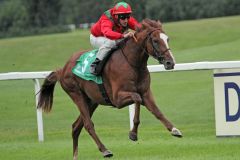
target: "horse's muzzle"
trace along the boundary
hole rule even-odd
[[[165,60],[163,63],[164,66],[166,70],[169,70],[174,69],[175,63],[174,62],[169,60]]]

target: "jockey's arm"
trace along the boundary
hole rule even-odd
[[[113,25],[110,21],[109,23],[109,20],[104,20],[102,21],[101,30],[105,37],[106,37],[112,40],[115,40],[123,38],[123,34],[116,32],[112,30]]]
[[[135,33],[130,31],[123,34],[124,39],[125,38],[129,37],[133,37],[134,34]]]

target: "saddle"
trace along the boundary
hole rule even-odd
[[[76,75],[81,78],[89,81],[93,81],[98,84],[102,84],[102,77],[100,76],[96,76],[90,73],[90,66],[95,59],[96,58],[96,54],[98,50],[96,49],[94,50],[93,50],[86,52],[80,56],[78,60],[76,61],[76,65],[73,67],[72,72]]]
[[[98,64],[96,70],[101,74],[98,76],[96,76],[90,73],[90,65],[94,62],[96,58],[96,54],[98,51],[97,49],[86,52],[80,56],[78,60],[76,61],[76,65],[73,67],[72,72],[79,77],[85,80],[92,81],[93,81],[98,84],[99,89],[106,103],[110,105],[114,106],[111,102],[108,96],[105,88],[103,84],[102,73],[103,70],[109,58],[110,58],[114,51],[115,51],[122,47],[125,43],[127,39],[124,39],[117,43],[116,47],[114,47],[107,53],[105,58]]]
[[[89,81],[93,81],[97,84],[102,95],[106,103],[110,105],[113,105],[110,100],[108,96],[105,88],[103,84],[103,80],[101,74],[98,76],[96,76],[90,73],[90,66],[96,58],[97,49],[93,50],[86,52],[80,56],[78,60],[76,61],[76,65],[73,67],[72,72],[79,77],[85,80]],[[107,54],[107,55],[98,65],[96,69],[102,73],[102,72],[107,61],[111,56],[113,52],[117,49],[117,47],[112,49]]]

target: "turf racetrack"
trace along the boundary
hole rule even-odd
[[[99,136],[108,149],[112,151],[114,155],[113,160],[182,160],[237,160],[240,156],[240,137],[224,138],[216,138],[215,133],[213,82],[212,71],[186,71],[170,73],[157,73],[151,74],[152,82],[151,86],[160,109],[183,133],[183,139],[172,137],[162,124],[143,107],[141,111],[141,122],[139,130],[139,139],[136,143],[128,140],[129,125],[128,108],[119,110],[104,106],[99,106],[93,117],[96,131]],[[56,159],[67,160],[72,159],[71,125],[80,114],[70,99],[58,85],[56,87],[52,112],[48,115],[44,114],[44,128],[45,140],[42,144],[37,141],[37,128],[34,91],[34,84],[32,80],[14,80],[10,81],[0,81],[0,160],[49,160]],[[170,46],[175,56],[177,63],[204,61],[240,60],[240,16],[169,23],[164,24],[164,29],[170,38]],[[47,71],[62,67],[68,58],[75,52],[82,50],[91,49],[88,38],[89,30],[68,33],[5,39],[0,39],[0,72],[31,71]],[[88,134],[83,130],[79,140],[79,159],[89,160],[96,159],[103,159],[95,144]],[[150,59],[148,64],[157,64],[156,60]]]

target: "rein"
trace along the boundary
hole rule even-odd
[[[164,53],[172,49],[168,48],[164,51],[161,53],[157,48],[151,37],[151,34],[156,31],[161,29],[155,29],[151,31],[147,34],[147,37],[146,37],[141,45],[142,50],[149,55],[150,55],[148,50],[147,49],[147,43],[151,38],[151,42],[150,42],[153,49],[153,57],[157,59],[160,63],[163,63],[164,57]],[[139,65],[134,65],[130,63],[127,57],[124,52],[123,47],[120,47],[122,53],[129,65],[134,68],[139,69],[139,68],[141,64],[138,66]],[[136,43],[137,41],[137,40],[135,36],[133,36],[133,37],[135,41]],[[160,53],[160,55],[159,55],[156,53]],[[124,46],[126,44],[125,42]]]
[[[127,62],[132,68],[136,68],[136,69],[140,67],[140,65],[138,66],[131,64],[128,59],[124,52],[123,47],[120,47],[122,55],[123,55]],[[126,45],[126,44],[127,43],[123,44]]]

